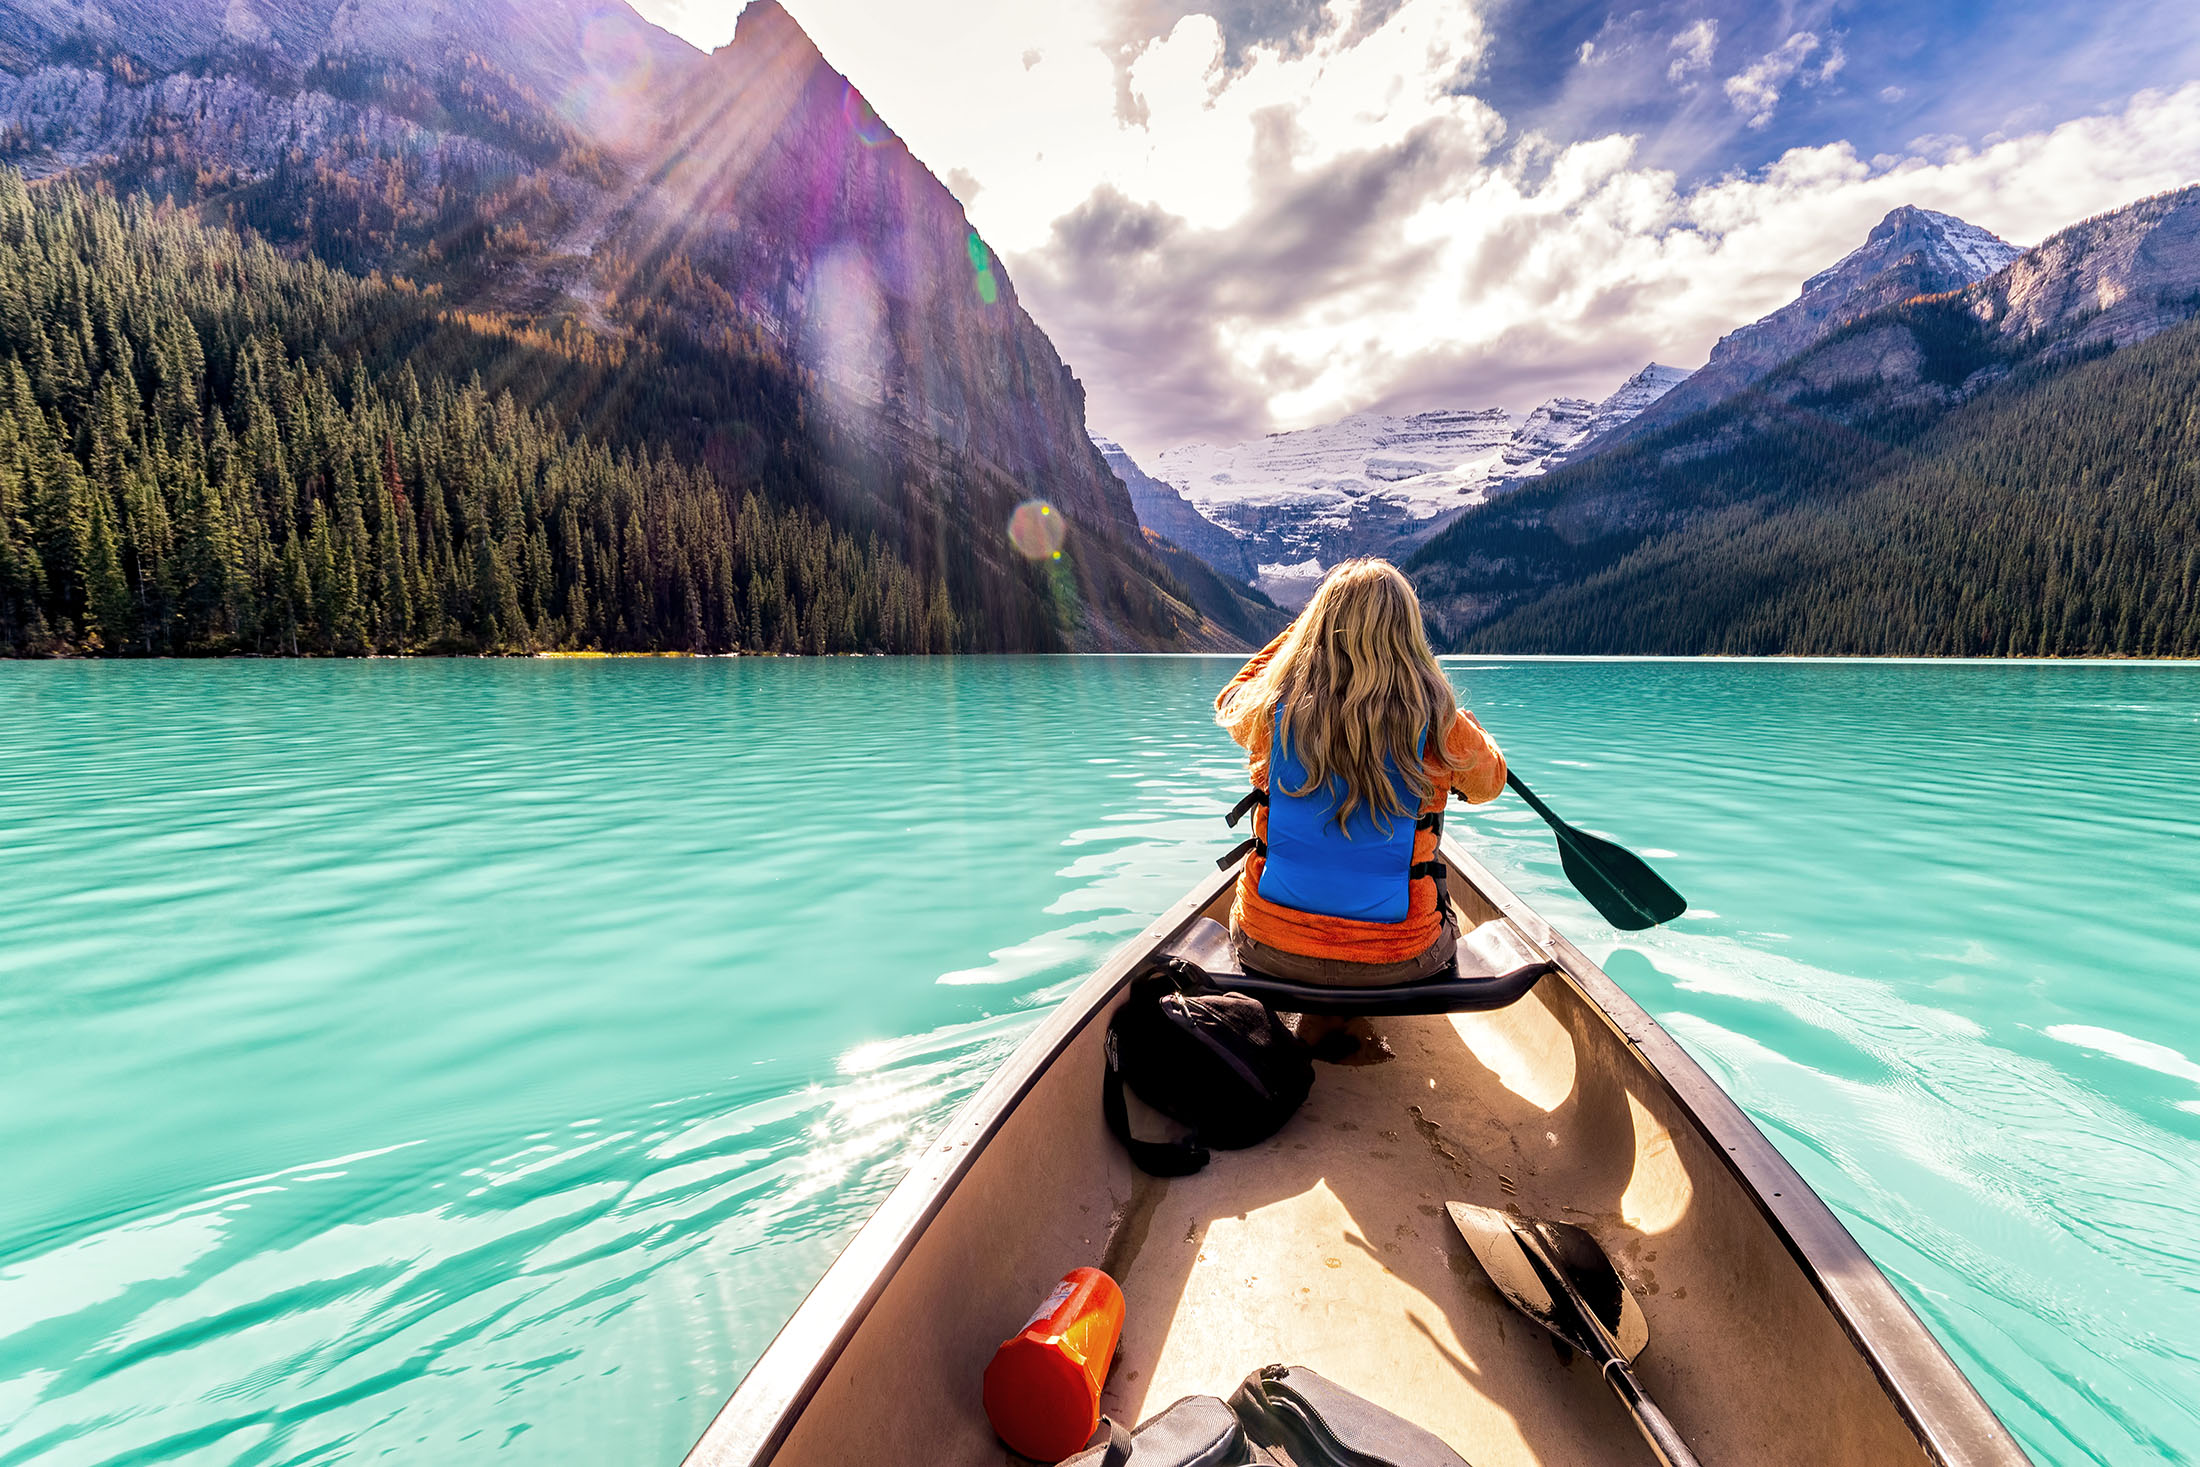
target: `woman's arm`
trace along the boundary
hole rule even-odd
[[[1494,799],[1505,787],[1507,765],[1502,751],[1471,714],[1460,709],[1447,736],[1446,749],[1452,767],[1450,780],[1453,790],[1469,803],[1480,804]]]
[[[1263,670],[1274,658],[1290,631],[1289,626],[1247,662],[1216,696],[1215,706],[1219,714],[1234,693]],[[1265,737],[1267,722],[1264,716],[1243,718],[1237,725],[1224,725],[1240,746],[1253,750],[1256,734]]]

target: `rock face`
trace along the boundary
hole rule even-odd
[[[1096,436],[1093,441],[1107,463],[1126,487],[1135,512],[1144,527],[1190,553],[1223,574],[1250,584],[1259,572],[1244,542],[1191,506],[1174,488],[1146,473],[1119,443]]]
[[[1465,510],[1544,472],[1591,433],[1608,430],[1641,411],[1687,374],[1653,364],[1602,402],[1555,398],[1518,420],[1503,409],[1447,409],[1406,416],[1360,414],[1323,426],[1226,446],[1195,444],[1169,451],[1156,459],[1157,480],[1143,490],[1126,476],[1143,522],[1222,570],[1249,579],[1283,606],[1302,606],[1329,567],[1350,556],[1373,555],[1401,559]]]
[[[1618,430],[1605,430],[1585,440],[1577,458],[1655,430],[1724,401],[1843,326],[1880,309],[1914,297],[1959,290],[2009,265],[2022,251],[1994,235],[1953,216],[1904,205],[1888,213],[1857,250],[1807,280],[1797,298],[1771,314],[1720,339],[1706,365]]]
[[[774,0],[749,0],[731,44],[706,57],[611,0],[28,0],[0,10],[0,159],[34,176],[71,172],[181,200],[347,268],[413,276],[462,308],[548,331],[578,328],[672,352],[770,360],[799,374],[820,453],[847,466],[846,483],[780,486],[858,533],[878,532],[950,568],[957,587],[1011,587],[1029,574],[1006,539],[1009,512],[1020,499],[1049,499],[1072,528],[1044,597],[1073,646],[1142,647],[1231,642],[1190,608],[1146,543],[1127,494],[1085,435],[1083,390],[1019,303],[1013,282],[954,200]],[[651,446],[697,456],[736,484],[758,461],[731,400],[697,406],[689,439]]]
[[[2149,198],[2063,230],[1998,271],[1952,294],[1866,315],[1761,377],[1756,389],[1772,402],[1800,407],[1851,425],[1898,410],[1942,411],[1976,396],[2021,366],[2050,364],[2077,355],[2132,345],[2200,313],[2200,185]]]
[[[735,40],[696,70],[675,98],[654,155],[659,184],[644,200],[647,234],[702,263],[735,300],[731,317],[769,322],[832,387],[848,409],[882,419],[882,430],[916,435],[994,467],[1067,512],[1074,531],[1135,545],[1141,531],[1128,497],[1086,437],[1083,389],[1021,306],[1004,266],[972,229],[959,203],[823,58],[777,0],[752,0],[739,18]]]
[[[2200,187],[2189,187],[2143,200],[2063,230],[1966,294],[1974,312],[2004,340],[2050,342],[2063,351],[2081,351],[2103,344],[2127,346],[2194,315],[2200,283]]]

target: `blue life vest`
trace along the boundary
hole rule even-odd
[[[1307,767],[1286,744],[1279,705],[1272,727],[1264,858],[1257,893],[1267,901],[1302,912],[1374,923],[1399,923],[1408,917],[1412,879],[1428,872],[1413,863],[1416,830],[1433,826],[1440,817],[1384,816],[1363,802],[1341,826],[1334,818],[1348,791],[1340,775],[1300,796],[1288,792],[1307,785]],[[1414,812],[1418,801],[1392,759],[1386,754],[1384,769],[1402,809]]]

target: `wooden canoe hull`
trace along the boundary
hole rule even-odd
[[[1103,1409],[1135,1421],[1190,1393],[1222,1394],[1263,1363],[1305,1364],[1439,1434],[1478,1467],[1646,1461],[1645,1450],[1586,1362],[1568,1359],[1497,1297],[1442,1214],[1452,1198],[1580,1223],[1596,1234],[1640,1293],[1652,1340],[1636,1371],[1707,1464],[2014,1467],[2027,1459],[1928,1332],[1821,1200],[1708,1076],[1597,967],[1450,841],[1451,892],[1467,922],[1502,921],[1561,969],[1519,1003],[1491,1013],[1377,1021],[1395,1059],[1322,1070],[1305,1110],[1261,1147],[1221,1154],[1198,1176],[1162,1181],[1135,1174],[1102,1123],[1098,1095],[1105,1021],[1143,958],[1199,915],[1226,917],[1233,871],[1203,882],[1058,1007],[928,1148],[780,1333],[687,1459],[688,1467],[848,1463],[900,1442],[931,1463],[1007,1463],[978,1406],[978,1381],[991,1354],[1067,1268],[1098,1264],[1123,1283],[1130,1313]]]

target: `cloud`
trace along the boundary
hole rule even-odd
[[[1714,18],[1699,18],[1673,38],[1669,46],[1672,58],[1667,70],[1668,79],[1675,84],[1681,83],[1692,73],[1709,69],[1717,46],[1718,24]]]
[[[1091,424],[1144,457],[1194,439],[1233,439],[1374,409],[1501,405],[1521,411],[1552,395],[1601,397],[1644,362],[1700,363],[1719,336],[1793,298],[1803,280],[1856,246],[1890,208],[1907,203],[1948,211],[2027,244],[2085,215],[2200,177],[2200,84],[2011,123],[2005,93],[1960,134],[1931,106],[1952,82],[1945,66],[1890,74],[1861,31],[1835,31],[1830,3],[1799,0],[1777,18],[1733,0],[1671,0],[1665,9],[1576,6],[1580,25],[1533,32],[1546,90],[1497,107],[1521,32],[1490,32],[1488,17],[1527,14],[1486,0],[1329,0],[1326,5],[1179,0],[956,0],[953,26],[934,5],[879,6],[875,0],[788,0],[822,47],[964,200],[1031,312],[1087,386]],[[1893,83],[1913,94],[1865,147],[1793,129],[1807,113],[1854,88],[1853,113],[1890,113],[1874,94]],[[1794,45],[1793,67],[1761,78],[1778,118],[1753,131],[1725,83]],[[1593,65],[1576,65],[1578,43],[1594,36]],[[1825,80],[1844,42],[1855,54]]]
[[[1041,247],[1010,258],[1024,300],[1089,384],[1093,424],[1144,455],[1194,439],[1231,440],[1362,411],[1501,404],[1520,411],[1552,395],[1600,396],[1645,362],[1700,363],[1717,337],[1793,298],[1803,279],[1855,247],[1885,212],[1906,202],[1954,213],[2028,244],[2087,214],[2200,177],[2200,82],[2173,93],[2142,94],[2122,110],[1976,149],[1948,145],[1935,157],[1861,158],[1846,142],[1791,150],[1762,171],[1682,192],[1670,173],[1638,166],[1630,140],[1616,136],[1557,148],[1535,178],[1497,159],[1489,144],[1498,124],[1436,126],[1302,170],[1275,163],[1241,214],[1203,225],[1112,188],[1088,198]]]
[[[1818,37],[1810,32],[1798,32],[1789,36],[1781,45],[1726,81],[1724,91],[1750,128],[1760,128],[1769,123],[1781,98],[1782,90],[1820,44]]]
[[[1301,55],[1319,39],[1333,32],[1339,20],[1334,9],[1322,0],[1124,0],[1118,25],[1119,44],[1125,61],[1132,60],[1148,45],[1169,35],[1179,23],[1196,15],[1212,19],[1222,39],[1221,69],[1227,74],[1239,74],[1249,66],[1254,52],[1263,49],[1285,56]]]

